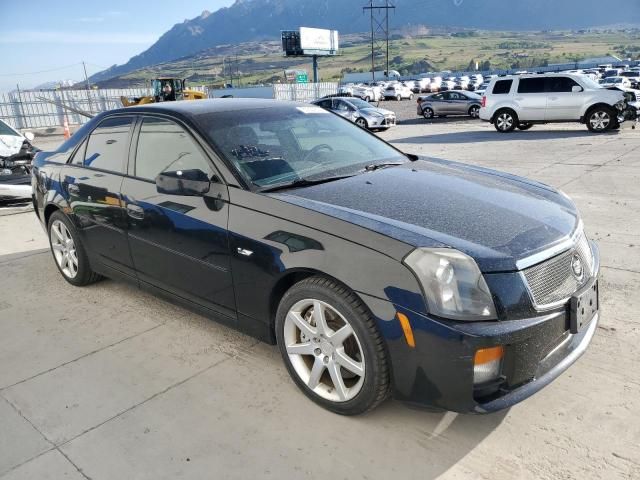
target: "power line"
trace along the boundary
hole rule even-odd
[[[385,50],[385,59],[386,73],[385,75],[388,79],[389,73],[389,10],[395,10],[396,7],[392,4],[390,0],[369,0],[369,5],[362,8],[363,12],[369,10],[371,27],[371,58],[372,80],[375,81],[375,58],[377,51]]]
[[[80,66],[82,65],[82,62],[78,62],[80,63],[77,63],[61,67],[45,70],[31,72],[15,73],[4,73],[0,74],[0,76],[18,76],[31,75],[51,72],[63,70],[71,68],[71,67]]]

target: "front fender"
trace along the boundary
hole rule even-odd
[[[410,270],[401,263],[402,258],[412,250],[411,246],[359,226],[267,196],[238,190],[230,191],[229,242],[236,302],[239,314],[266,322],[272,322],[273,313],[270,308],[275,288],[283,277],[293,272],[308,271],[321,273],[339,281],[358,293],[393,303],[418,312],[427,312],[420,286]]]

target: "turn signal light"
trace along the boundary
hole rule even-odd
[[[502,360],[504,356],[504,347],[501,346],[494,347],[476,350],[474,361],[474,384],[481,384],[499,378],[502,364]]]
[[[398,312],[396,315],[400,323],[407,343],[409,347],[414,348],[415,346],[415,341],[409,319],[405,314]]]

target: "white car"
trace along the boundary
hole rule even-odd
[[[482,105],[480,111],[480,119],[493,123],[496,129],[501,133],[511,132],[516,128],[526,130],[539,123],[566,122],[576,122],[585,123],[591,132],[602,132],[617,128],[624,119],[623,113],[627,107],[625,93],[616,89],[611,90],[600,87],[597,83],[582,75],[566,74],[528,74],[500,77],[492,80],[482,98]]]
[[[34,138],[33,132],[26,132],[23,134],[0,119],[0,157],[9,157],[18,153],[19,153],[22,148],[25,141],[32,142]]]
[[[31,185],[30,170],[31,160],[35,151],[30,142],[34,139],[33,133],[29,132],[21,133],[0,119],[0,199],[5,199],[28,198],[31,196]]]
[[[395,83],[387,86],[384,91],[384,95],[385,99],[394,99],[398,101],[404,99],[413,100],[413,93],[410,88],[405,85],[401,83]]]
[[[631,88],[631,81],[628,77],[620,76],[611,76],[600,80],[599,84],[603,87],[617,87],[627,89]]]

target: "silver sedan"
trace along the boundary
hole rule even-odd
[[[361,127],[371,130],[385,130],[396,124],[396,116],[394,112],[384,109],[376,107],[361,99],[352,97],[334,97],[330,98],[324,98],[311,103],[349,119]]]
[[[472,92],[452,91],[448,91],[426,96],[418,97],[417,114],[427,119],[431,119],[435,116],[443,117],[449,115],[467,115],[473,118],[478,118],[482,100],[480,96]]]

